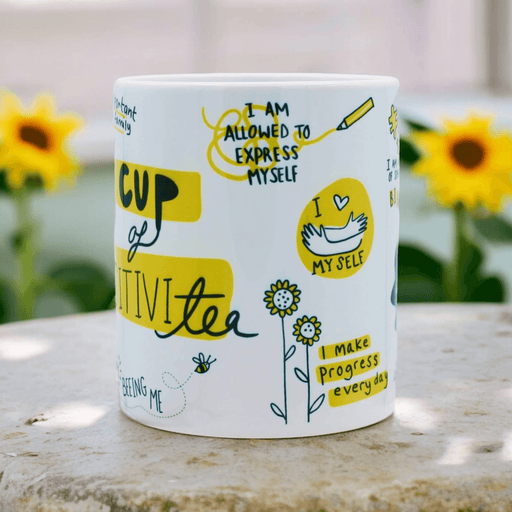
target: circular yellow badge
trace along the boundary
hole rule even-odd
[[[304,210],[300,218],[297,230],[297,249],[302,262],[311,273],[325,278],[337,279],[349,277],[353,275],[364,266],[369,256],[372,246],[374,231],[374,221],[369,196],[361,182],[352,178],[343,178],[331,184],[313,197]]]

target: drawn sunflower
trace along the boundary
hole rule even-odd
[[[286,347],[285,324],[285,316],[294,314],[292,313],[298,309],[297,305],[300,301],[300,296],[301,292],[298,288],[296,284],[292,284],[287,280],[283,281],[279,280],[274,284],[270,284],[270,290],[265,291],[265,296],[263,300],[266,304],[266,308],[270,310],[271,315],[279,314],[281,321],[283,364],[283,408],[279,407],[276,403],[271,403],[270,408],[275,415],[282,418],[286,425],[288,420],[287,397],[287,386],[286,363],[294,354],[297,346],[293,345],[288,348]]]
[[[319,341],[321,332],[320,325],[321,327],[321,322],[316,319],[318,318],[314,316],[309,318],[306,316],[302,316],[304,317],[298,319],[296,324],[294,324],[294,330],[293,335],[296,336],[296,341],[301,342],[305,345],[313,346],[313,343]]]
[[[411,137],[413,141],[423,152],[423,156],[412,168],[413,174],[426,177],[429,191],[441,204],[450,207],[462,202],[468,209],[473,209],[480,204],[492,212],[496,212],[502,208],[505,196],[512,196],[512,183],[511,179],[512,163],[512,136],[504,131],[494,131],[491,126],[493,120],[492,116],[483,116],[470,113],[464,120],[445,120],[443,129],[439,132],[429,131],[414,132]]]
[[[67,137],[82,126],[82,120],[78,115],[71,113],[58,114],[53,96],[46,94],[39,95],[35,100],[31,108],[25,108],[15,94],[3,91],[0,95],[0,169],[5,169],[7,182],[11,188],[18,189],[22,187],[29,176],[38,178],[46,189],[54,189],[60,178],[74,176],[78,170],[78,159],[66,145]]]
[[[266,296],[263,300],[267,303],[266,306],[270,311],[271,315],[279,314],[282,319],[287,315],[292,315],[298,308],[297,304],[300,302],[299,296],[301,292],[295,284],[290,284],[288,280],[278,280],[276,283],[271,285],[271,290],[264,291]]]

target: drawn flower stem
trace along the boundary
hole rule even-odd
[[[319,341],[321,332],[320,328],[321,324],[318,320],[316,316],[310,317],[304,316],[298,319],[294,327],[294,336],[296,336],[296,341],[305,345],[306,351],[306,373],[298,367],[294,369],[296,377],[302,382],[307,383],[307,421],[309,424],[311,415],[321,407],[325,399],[325,393],[323,393],[314,400],[313,404],[311,404],[311,388],[310,383],[311,377],[310,372],[309,349],[314,343]]]
[[[284,322],[284,317],[281,318],[282,324],[283,350],[283,381],[284,403],[284,419],[286,425],[287,423],[287,389],[286,366],[286,358],[287,360],[286,347],[285,331]]]
[[[297,309],[297,305],[300,301],[300,291],[295,284],[290,284],[289,280],[279,280],[275,283],[270,285],[270,289],[265,292],[264,302],[271,315],[279,315],[281,319],[282,333],[283,359],[283,383],[284,411],[275,403],[270,403],[270,408],[275,415],[282,418],[287,425],[287,384],[286,361],[292,357],[296,350],[295,344],[286,350],[286,341],[284,320],[286,316],[292,315]]]
[[[307,390],[308,394],[307,403],[307,421],[310,422],[310,399],[311,395],[310,388],[310,379],[309,358],[309,345],[310,344],[306,345],[306,360],[307,382]]]

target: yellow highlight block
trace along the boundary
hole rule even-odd
[[[171,179],[177,187],[178,192],[175,198],[171,200],[160,201],[161,209],[161,220],[187,222],[195,222],[200,218],[202,209],[201,192],[201,176],[199,172],[169,170],[116,160],[115,165],[115,196],[117,205],[129,212],[148,218],[157,219],[158,194],[162,192],[159,188],[156,176],[161,175]],[[136,170],[138,174],[138,180],[135,175]],[[144,176],[147,175],[146,186]]]
[[[359,382],[331,389],[328,394],[329,405],[332,407],[337,407],[346,405],[357,402],[375,395],[387,388],[388,384],[388,373],[386,369],[383,373],[377,373],[375,377],[371,377]]]
[[[344,380],[349,380],[354,376],[366,373],[379,365],[380,361],[380,352],[376,352],[368,355],[326,365],[319,365],[316,369],[317,381],[323,385],[327,382],[331,382],[346,379]]]
[[[365,350],[371,347],[371,339],[369,335],[365,335],[360,337],[343,342],[319,347],[319,358],[323,360],[341,357],[345,356]]]
[[[229,311],[233,293],[233,275],[231,267],[227,261],[219,259],[176,257],[156,255],[138,252],[136,257],[128,263],[127,250],[116,247],[115,251],[116,271],[116,307],[123,317],[136,324],[165,334],[175,331],[173,335],[205,340],[223,339],[229,331],[227,324],[237,322],[236,313]]]

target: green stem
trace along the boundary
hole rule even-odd
[[[466,212],[463,204],[459,203],[454,207],[455,227],[454,259],[446,266],[445,275],[445,290],[449,302],[459,302],[464,300],[464,264],[463,247],[465,243],[466,235]]]
[[[34,227],[31,217],[30,203],[31,197],[28,191],[22,189],[14,194],[16,210],[16,230],[13,239],[13,244],[15,255],[15,261],[16,269],[15,278],[17,302],[17,316],[19,320],[25,320],[33,318],[33,310],[35,298],[35,277],[33,265],[35,252]]]

